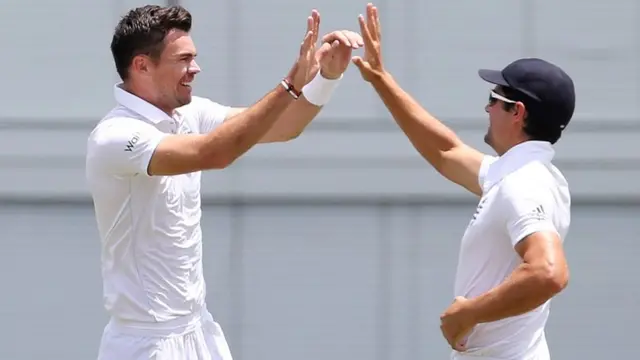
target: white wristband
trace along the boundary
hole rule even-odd
[[[319,70],[315,77],[306,85],[302,88],[302,93],[308,102],[317,106],[322,106],[328,103],[334,91],[337,87],[342,79],[342,73],[338,79],[327,79],[323,77]]]

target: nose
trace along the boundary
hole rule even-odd
[[[194,59],[190,64],[189,69],[189,73],[196,74],[200,72],[201,70],[197,63],[196,63]]]

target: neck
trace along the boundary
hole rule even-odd
[[[123,89],[128,92],[142,99],[151,104],[170,116],[172,116],[174,112],[175,108],[164,106],[161,103],[158,99],[158,96],[154,96],[152,92],[146,90],[145,86],[138,85],[132,82],[125,81],[123,84]]]
[[[509,142],[506,146],[502,146],[500,149],[496,148],[494,148],[494,149],[499,156],[503,155],[511,149],[516,146],[525,142],[530,141],[530,139],[525,137],[522,137],[515,140],[516,141]]]

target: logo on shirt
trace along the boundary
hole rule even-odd
[[[140,134],[137,132],[133,134],[130,140],[128,140],[127,145],[126,143],[124,151],[132,152],[132,151],[134,147],[140,140]]]
[[[539,205],[528,214],[528,217],[532,219],[541,220],[545,220],[547,219],[547,215],[542,205]]]
[[[478,205],[475,212],[472,217],[470,224],[474,222],[478,216],[481,211],[483,207],[485,202],[486,202],[487,198],[483,198]]]

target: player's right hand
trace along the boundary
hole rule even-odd
[[[361,14],[358,18],[365,49],[363,57],[356,56],[352,58],[352,62],[357,66],[364,80],[370,82],[375,78],[383,75],[385,71],[383,66],[381,46],[381,37],[380,22],[377,9],[373,4],[369,3],[366,9],[366,20]]]
[[[318,39],[320,19],[320,15],[317,10],[313,10],[311,15],[307,19],[307,30],[300,46],[299,56],[289,74],[288,79],[294,87],[299,91],[309,82],[318,69],[318,62],[315,55],[316,51],[316,44]]]

